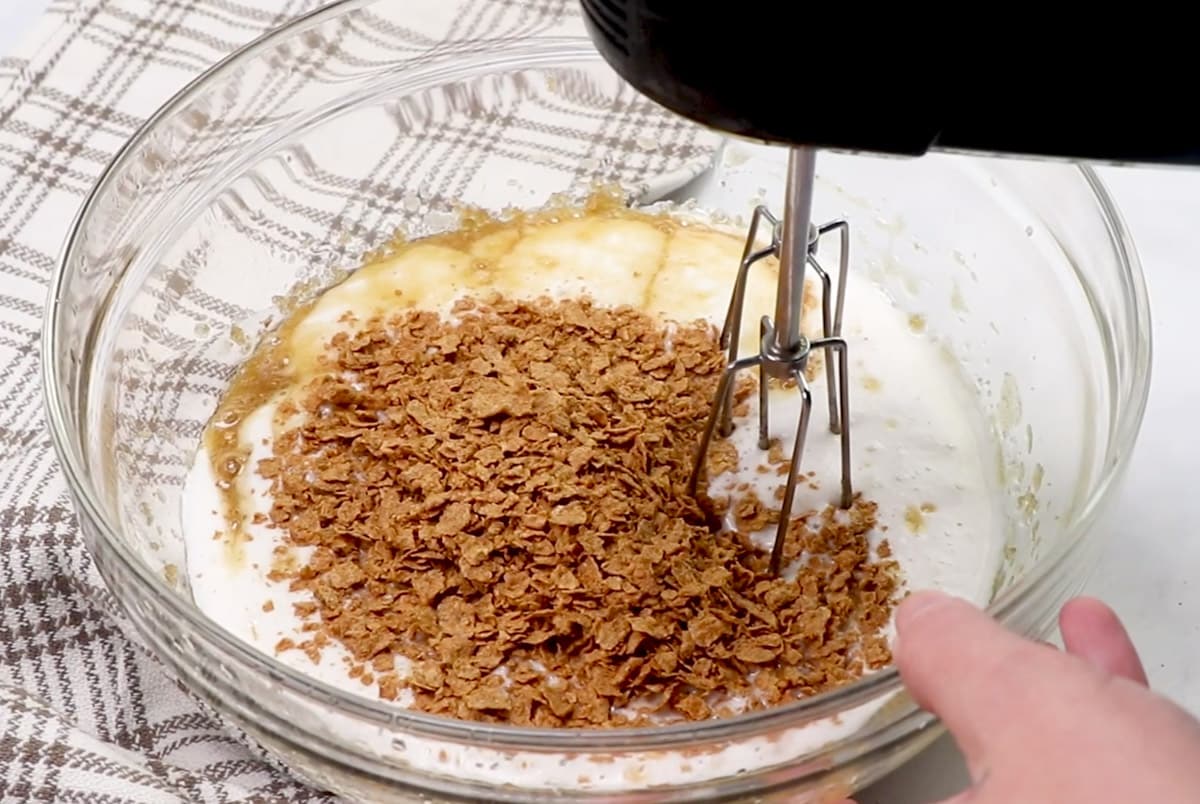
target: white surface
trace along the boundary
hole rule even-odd
[[[1101,171],[1134,235],[1150,287],[1155,343],[1153,388],[1142,436],[1130,468],[1127,484],[1109,524],[1112,536],[1106,556],[1088,591],[1111,603],[1126,620],[1143,655],[1153,686],[1200,715],[1200,578],[1192,578],[1200,564],[1200,543],[1192,529],[1200,519],[1200,497],[1193,488],[1200,475],[1200,422],[1192,411],[1200,408],[1200,374],[1191,366],[1196,351],[1195,304],[1200,292],[1200,172],[1113,168]],[[918,759],[859,797],[861,804],[928,804],[960,789],[965,778],[957,751],[949,740],[942,740]],[[0,54],[9,52],[32,25],[50,0],[5,0],[0,3]]]
[[[0,56],[8,54],[21,40],[24,35],[31,29],[40,15],[50,5],[50,0],[0,0]]]

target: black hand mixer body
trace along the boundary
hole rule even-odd
[[[1069,46],[1080,30],[1059,30],[1040,17],[1013,34],[984,36],[1001,24],[993,18],[984,27],[955,25],[956,19],[940,18],[928,25],[930,36],[916,37],[910,7],[893,24],[883,17],[888,9],[864,7],[850,13],[833,5],[766,2],[718,3],[708,0],[581,0],[590,37],[606,61],[639,92],[681,116],[735,136],[783,145],[913,156],[932,150],[1109,162],[1200,166],[1200,129],[1189,106],[1195,72],[1183,53],[1163,42],[1135,57],[1119,48],[1104,60]],[[854,32],[861,41],[849,47],[844,34]]]

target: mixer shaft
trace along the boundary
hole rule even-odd
[[[809,356],[814,349],[825,349],[830,430],[841,436],[841,508],[849,508],[853,500],[849,410],[848,347],[841,335],[848,264],[849,226],[844,220],[813,227],[811,219],[816,153],[808,148],[793,148],[789,156],[785,210],[781,221],[761,206],[754,211],[721,337],[721,345],[728,355],[689,480],[689,493],[696,494],[713,437],[728,437],[733,431],[732,409],[734,381],[738,372],[757,367],[759,375],[759,449],[769,449],[769,379],[795,381],[802,404],[771,557],[771,573],[781,572],[785,543],[801,469],[812,407],[812,395],[806,375]],[[778,256],[779,270],[774,319],[765,315],[760,322],[760,348],[758,354],[740,358],[738,351],[748,276],[753,265],[769,256]],[[821,281],[822,337],[811,341],[804,335],[802,326],[805,274],[809,265]],[[840,235],[839,273],[835,303],[831,278],[816,258],[820,236],[837,231]],[[759,228],[765,221],[773,227],[770,246],[756,249]]]
[[[778,278],[774,324],[774,336],[770,344],[771,352],[783,359],[793,355],[802,347],[803,337],[801,329],[803,305],[805,270],[810,252],[815,244],[816,232],[810,224],[816,155],[812,149],[793,149],[789,156],[785,204],[779,256],[780,267]],[[765,364],[773,368],[787,371],[787,360]]]

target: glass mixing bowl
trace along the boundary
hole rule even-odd
[[[235,366],[291,304],[338,277],[398,230],[414,236],[446,227],[457,204],[532,206],[595,181],[621,183],[634,195],[688,197],[714,157],[723,176],[706,184],[709,204],[742,216],[762,197],[779,210],[778,164],[749,146],[729,145],[639,99],[598,57],[563,4],[499,4],[486,24],[461,24],[466,1],[338,2],[241,50],[181,93],[138,133],[109,168],[76,220],[56,275],[44,333],[44,384],[53,438],[95,561],[139,636],[177,677],[312,783],[364,801],[509,800],[683,801],[701,799],[817,801],[867,785],[933,740],[939,726],[907,698],[892,668],[828,694],[728,720],[650,730],[554,731],[469,724],[403,711],[322,685],[235,640],[202,614],[190,598],[180,521],[181,484],[206,422]],[[1091,170],[1066,164],[932,156],[911,161],[825,154],[815,203],[818,218],[848,217],[854,229],[854,270],[865,271],[929,329],[976,380],[998,438],[996,472],[1011,524],[989,611],[1014,630],[1046,635],[1062,601],[1080,587],[1098,552],[1094,525],[1123,472],[1144,414],[1151,355],[1147,297],[1134,249],[1109,197]]]

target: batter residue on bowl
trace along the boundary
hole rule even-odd
[[[973,397],[951,363],[876,287],[852,275],[848,287],[856,500],[849,511],[837,510],[838,440],[827,428],[823,372],[809,368],[816,404],[784,575],[775,579],[766,568],[799,405],[795,388],[773,387],[772,450],[758,450],[752,381],[739,386],[735,433],[709,456],[707,492],[695,499],[686,492],[687,475],[724,359],[716,340],[743,245],[742,234],[664,213],[653,215],[601,202],[501,220],[473,218],[460,231],[398,246],[294,314],[239,371],[210,425],[184,494],[188,571],[198,606],[240,638],[330,683],[404,706],[465,719],[542,726],[652,725],[733,715],[837,687],[888,663],[891,611],[905,585],[934,586],[981,601],[994,573],[998,529]],[[759,316],[772,308],[775,264],[769,263],[752,282],[742,343],[754,350]]]

